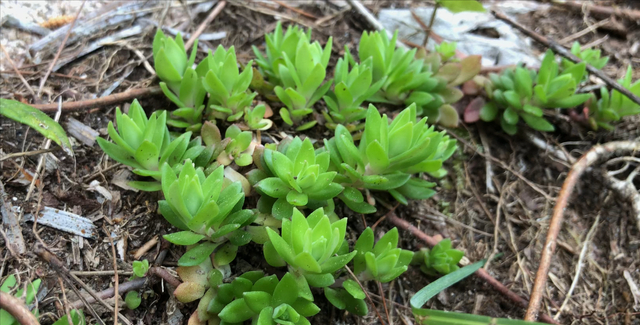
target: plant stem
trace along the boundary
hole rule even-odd
[[[426,32],[425,38],[423,42],[423,47],[425,47],[426,48],[432,28],[433,25],[435,20],[437,10],[439,7],[440,6],[438,1],[436,1],[436,3],[432,13],[430,19],[429,23],[428,28],[425,32]]]
[[[386,316],[388,322],[391,324],[391,322],[387,306],[386,301],[384,297],[384,293],[381,282],[380,281],[376,281],[377,283],[381,299],[382,300]]]

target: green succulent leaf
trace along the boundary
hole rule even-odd
[[[214,243],[209,242],[205,242],[194,247],[187,251],[178,261],[178,266],[195,266],[201,264],[204,260],[208,258],[219,245]]]

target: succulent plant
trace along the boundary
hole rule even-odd
[[[155,112],[147,119],[145,112],[135,99],[130,106],[128,114],[122,114],[120,109],[116,107],[116,119],[118,130],[117,132],[110,120],[108,127],[108,132],[113,143],[99,137],[97,141],[102,150],[113,159],[125,165],[132,167],[134,173],[143,176],[150,176],[157,180],[161,180],[160,166],[166,163],[173,167],[187,159],[194,159],[200,155],[204,148],[200,147],[189,147],[190,132],[185,132],[171,142],[168,129],[166,125],[166,112]],[[156,182],[150,182],[134,181],[129,184],[136,188],[147,191],[155,191],[160,189],[160,184]]]
[[[463,92],[457,87],[465,82],[475,77],[481,70],[481,55],[471,55],[459,60],[454,57],[456,47],[456,43],[451,43],[443,42],[437,47],[435,52],[427,53],[424,49],[420,49],[416,54],[416,60],[423,62],[415,65],[419,68],[422,73],[431,73],[431,78],[420,84],[415,91],[419,93],[427,93],[431,95],[433,99],[422,105],[418,104],[419,114],[428,116],[434,122],[445,126],[454,127],[458,126],[458,112],[450,105],[460,100],[463,96]],[[405,104],[410,104],[411,95],[409,101],[405,101]]]
[[[225,132],[225,137],[227,141],[224,151],[217,159],[219,163],[226,166],[234,162],[239,166],[246,166],[252,163],[253,146],[252,141],[253,134],[248,131],[241,131],[239,127],[236,124],[229,126]]]
[[[381,89],[367,100],[374,102],[379,102],[397,105],[403,104],[408,105],[415,103],[418,109],[418,113],[428,115],[434,122],[449,126],[458,126],[458,114],[450,104],[454,103],[461,99],[463,95],[457,86],[474,77],[480,70],[480,56],[470,56],[456,63],[451,57],[451,51],[455,52],[455,43],[449,43],[441,44],[438,51],[427,54],[423,49],[417,53],[416,49],[408,50],[396,47],[397,30],[390,41],[384,31],[370,33],[364,32],[360,40],[358,55],[362,63],[371,57],[374,83],[386,77]]]
[[[266,107],[263,103],[252,108],[246,108],[244,117],[246,125],[252,130],[266,130],[270,128],[274,123],[269,119],[265,118]]]
[[[333,273],[345,266],[356,255],[356,251],[349,253],[340,250],[346,243],[344,239],[346,231],[346,217],[331,224],[329,217],[325,215],[322,208],[318,208],[306,218],[299,210],[294,208],[292,219],[282,219],[282,232],[280,236],[274,229],[266,228],[270,241],[263,246],[266,261],[271,265],[277,267],[288,265],[290,270],[298,274],[302,274],[311,287],[327,287],[335,282]]]
[[[141,303],[142,300],[138,292],[134,291],[128,291],[125,297],[125,304],[127,308],[132,310],[138,308]]]
[[[245,227],[256,218],[252,210],[242,210],[245,196],[240,182],[234,182],[224,187],[223,167],[219,167],[206,177],[201,168],[196,169],[191,160],[186,160],[178,176],[166,163],[162,169],[162,190],[166,200],[159,201],[158,207],[160,212],[168,222],[182,231],[163,236],[166,240],[174,244],[186,246],[195,245],[177,261],[179,266],[194,266],[200,264],[215,251],[214,263],[217,267],[229,264],[235,257],[238,247],[247,244],[251,239],[250,234],[240,228]]]
[[[145,259],[146,260],[140,261],[133,261],[132,265],[133,273],[132,277],[129,279],[132,280],[136,278],[141,278],[145,276],[149,269],[149,261]]]
[[[198,312],[193,314],[189,323],[197,324],[207,322],[215,324],[240,324],[251,319],[252,324],[261,325],[283,324],[300,325],[310,324],[307,318],[313,316],[319,312],[320,308],[314,304],[310,289],[301,287],[293,274],[287,273],[279,280],[275,275],[265,276],[262,271],[248,271],[228,283],[221,283],[218,279],[211,287],[200,301],[198,308]]]
[[[161,79],[160,86],[164,94],[179,108],[172,112],[167,121],[169,125],[180,128],[184,128],[188,131],[199,131],[201,125],[202,113],[205,107],[204,102],[206,92],[202,84],[202,76],[192,69],[195,59],[197,44],[197,39],[194,44],[189,59],[187,56],[183,40],[179,32],[175,39],[166,36],[159,28],[153,40],[153,53],[154,63],[157,75]]]
[[[206,299],[203,298],[210,288],[219,284],[216,280],[222,281],[223,276],[221,271],[214,268],[210,256],[204,256],[204,259],[198,264],[190,266],[178,266],[176,271],[182,282],[174,291],[174,295],[181,303],[189,303],[202,298],[201,302]],[[196,249],[197,246],[192,246],[187,252]],[[193,314],[201,314],[200,308],[198,308],[198,312]]]
[[[454,57],[456,53],[457,46],[457,42],[448,42],[444,41],[439,44],[434,45],[435,52],[439,54],[441,58],[441,61],[445,62]]]
[[[505,132],[512,135],[517,132],[517,125],[521,117],[531,128],[541,131],[553,131],[555,127],[543,117],[543,108],[572,108],[585,102],[592,95],[586,94],[575,94],[577,85],[579,84],[586,72],[584,63],[574,65],[567,69],[560,71],[553,52],[548,50],[542,62],[539,72],[521,67],[505,70],[501,75],[489,74],[489,82],[485,82],[484,86],[488,96],[491,100],[480,110],[480,118],[485,121],[492,121],[499,117],[502,128]]]
[[[364,300],[364,292],[355,281],[349,279],[344,281],[342,286],[350,289],[342,288],[335,288],[327,287],[323,288],[325,296],[332,305],[341,310],[346,310],[356,315],[363,316],[367,315],[368,311],[368,307]]]
[[[451,240],[449,238],[442,240],[431,249],[425,248],[421,249],[420,252],[414,254],[411,264],[420,265],[421,270],[425,273],[431,275],[435,275],[440,274],[445,275],[450,273],[459,269],[458,264],[464,255],[463,251],[457,250],[452,248]]]
[[[416,120],[416,105],[412,104],[401,112],[390,124],[386,115],[381,116],[375,106],[369,105],[364,130],[358,147],[355,146],[352,136],[345,127],[338,125],[335,132],[335,137],[325,141],[325,148],[330,152],[332,165],[338,172],[336,181],[346,187],[388,191],[402,202],[406,202],[405,195],[414,199],[423,199],[431,196],[434,192],[430,189],[434,184],[415,178],[410,184],[412,191],[399,190],[411,179],[411,174],[428,173],[440,178],[446,173],[441,164],[452,155],[456,147],[456,140],[451,140],[442,132],[436,132],[433,126],[429,127],[426,123],[427,118]],[[340,198],[353,209],[357,209],[362,201],[362,195],[352,190],[346,190]]]
[[[640,106],[627,97],[615,90],[608,92],[605,86],[600,89],[600,99],[596,99],[594,95],[588,102],[588,121],[591,127],[595,130],[602,128],[606,130],[613,130],[614,128],[610,123],[618,121],[623,117],[640,114]],[[620,85],[630,91],[637,96],[640,96],[640,79],[632,84],[632,69],[629,65],[625,77],[619,81]]]
[[[356,124],[366,116],[366,109],[361,106],[363,102],[377,92],[385,81],[387,77],[384,77],[372,85],[372,70],[371,72],[372,58],[367,59],[362,65],[354,63],[349,71],[349,57],[339,59],[336,65],[334,75],[335,87],[329,94],[323,97],[329,111],[323,113],[327,121],[326,126],[334,130],[337,124],[343,124],[352,132],[364,127]]]
[[[333,181],[336,176],[336,171],[328,171],[330,158],[328,152],[317,153],[308,137],[304,141],[297,137],[288,143],[281,143],[277,151],[265,147],[262,157],[263,162],[258,162],[265,176],[255,184],[256,190],[263,195],[276,199],[272,207],[272,213],[275,218],[279,219],[291,217],[294,206],[305,206],[314,201],[326,201],[336,196],[342,191],[343,187]]]
[[[200,63],[196,69],[199,75],[204,76],[203,85],[206,90],[210,95],[207,107],[211,110],[209,114],[211,117],[228,121],[236,121],[242,118],[245,108],[249,107],[257,93],[251,93],[248,89],[253,77],[252,60],[247,64],[242,72],[239,71],[235,50],[233,46],[226,50],[220,45],[213,54],[210,52],[207,58]]]
[[[610,58],[607,56],[601,57],[601,50],[588,49],[582,50],[579,42],[574,42],[571,48],[571,53],[578,57],[582,61],[598,69],[602,69],[607,63]],[[563,58],[561,64],[563,69],[567,69],[575,65],[575,63],[567,59]]]
[[[412,260],[414,252],[397,248],[398,244],[398,229],[394,228],[387,232],[378,241],[374,247],[374,234],[372,229],[368,227],[360,236],[356,243],[355,249],[358,253],[354,258],[354,272],[362,281],[374,280],[385,283],[391,281],[396,278],[407,270],[409,264]]]
[[[386,78],[382,86],[378,92],[367,100],[374,102],[384,102],[398,105],[404,103],[410,92],[423,82],[430,77],[428,73],[424,73],[410,68],[411,62],[418,62],[413,60],[416,50],[407,50],[403,48],[396,48],[396,44],[398,33],[396,30],[391,40],[387,36],[386,31],[368,33],[366,30],[361,36],[358,51],[359,60],[363,63],[370,58],[372,73],[372,82],[375,83]],[[422,97],[426,97],[427,95],[418,94]],[[414,97],[418,97],[417,93]]]
[[[280,21],[276,25],[274,32],[265,35],[266,48],[266,53],[264,56],[257,47],[253,46],[252,48],[256,58],[256,62],[260,69],[259,77],[263,83],[258,82],[262,87],[264,82],[263,76],[266,76],[272,88],[275,86],[284,86],[281,80],[279,65],[285,65],[284,54],[291,58],[295,57],[300,38],[311,39],[311,31],[309,28],[306,32],[297,25],[289,26],[283,35],[282,25]]]
[[[289,125],[299,124],[305,117],[313,112],[312,106],[317,101],[324,96],[332,84],[332,79],[323,84],[326,74],[326,69],[330,58],[332,43],[331,36],[323,49],[317,41],[313,43],[304,35],[300,35],[295,54],[291,56],[285,52],[282,53],[284,60],[284,64],[278,65],[279,73],[283,86],[276,86],[274,89],[276,95],[283,103],[287,107],[280,110],[280,114],[284,122]],[[298,126],[296,130],[305,130],[315,125],[317,121],[313,120]]]

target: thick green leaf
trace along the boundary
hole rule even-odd
[[[339,291],[332,289],[328,287],[324,287],[324,292],[325,296],[330,303],[337,308],[343,311],[346,307],[346,303],[343,298],[339,293]]]
[[[163,238],[172,243],[178,245],[186,246],[195,244],[205,237],[204,235],[197,234],[190,231],[183,231],[180,232],[164,235]]]
[[[524,113],[521,115],[524,121],[531,127],[536,130],[540,131],[551,132],[555,130],[554,126],[545,119],[543,117],[539,117],[526,113]]]
[[[86,324],[84,315],[83,314],[82,310],[71,309],[69,313],[71,316],[71,324],[76,325],[84,325]],[[53,325],[69,325],[70,323],[67,315],[64,315],[64,316],[56,321]]]
[[[199,245],[193,248],[188,251],[179,259],[178,264],[180,266],[194,266],[198,265],[208,258],[219,245],[211,242],[207,242]]]
[[[41,111],[31,106],[18,101],[0,98],[0,114],[18,122],[29,126],[39,132],[44,136],[60,145],[68,155],[73,156],[73,150],[64,130],[58,123]]]
[[[364,292],[360,286],[357,282],[351,279],[348,279],[343,282],[343,286],[350,295],[357,299],[364,299],[366,296]]]
[[[241,323],[249,319],[255,315],[254,311],[252,311],[247,304],[244,299],[237,299],[226,305],[218,315],[219,318],[228,323]]]
[[[297,285],[296,281],[294,277],[291,273],[286,273],[275,288],[272,301],[272,306],[278,306],[282,304],[286,304],[290,305],[294,303],[298,297]]]

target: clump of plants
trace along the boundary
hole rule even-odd
[[[390,123],[386,114],[381,116],[377,109],[372,105],[368,109],[365,125],[359,145],[356,146],[353,138],[348,130],[340,124],[336,129],[334,138],[325,141],[325,149],[330,153],[331,165],[337,172],[336,181],[347,188],[340,197],[351,209],[363,213],[371,213],[370,207],[364,202],[360,189],[387,191],[400,202],[407,204],[407,198],[416,199],[425,199],[436,193],[431,189],[435,184],[411,175],[425,173],[439,178],[446,174],[441,163],[452,155],[456,147],[456,141],[451,139],[442,132],[436,132],[433,127],[426,124],[427,118],[416,119],[416,105],[412,104],[404,110]]]
[[[262,324],[289,322],[293,324],[308,324],[307,318],[319,312],[311,288],[321,288],[326,298],[338,308],[362,315],[368,312],[363,291],[344,269],[352,262],[354,273],[360,282],[373,281],[388,282],[406,271],[413,253],[398,248],[398,232],[395,228],[374,244],[372,229],[366,230],[352,249],[345,239],[348,219],[336,215],[335,198],[340,199],[356,212],[369,213],[376,211],[360,190],[385,191],[404,204],[409,199],[427,198],[434,194],[434,184],[423,179],[428,175],[440,177],[446,174],[441,164],[455,151],[455,142],[425,123],[427,118],[417,119],[415,104],[409,106],[391,121],[373,106],[369,107],[359,143],[343,125],[336,125],[334,138],[314,143],[309,138],[289,137],[277,144],[260,145],[254,142],[252,131],[244,131],[234,124],[227,126],[224,139],[219,127],[208,121],[201,126],[200,135],[193,138],[191,131],[172,136],[164,119],[166,112],[154,112],[149,119],[135,101],[127,114],[117,111],[118,133],[111,123],[109,129],[113,143],[103,139],[98,140],[109,156],[134,168],[137,174],[154,178],[144,189],[161,191],[165,199],[158,201],[158,211],[177,231],[164,235],[166,240],[187,250],[178,260],[178,273],[183,281],[173,294],[183,303],[198,301],[198,311],[191,317],[195,320],[234,323],[250,320]],[[241,248],[251,242],[263,246],[265,261],[275,268],[285,268],[289,272],[279,280],[275,275],[266,275],[261,271],[250,271],[228,283],[231,272],[230,266]],[[133,292],[126,300],[131,309],[140,304],[140,296]],[[258,195],[257,205],[248,205],[245,197]],[[139,265],[137,275],[146,273],[144,265]]]
[[[350,69],[350,61],[354,60],[347,54],[344,58],[340,58],[337,63],[334,72],[335,88],[323,97],[328,108],[328,112],[322,112],[327,122],[325,126],[331,129],[335,129],[338,124],[344,125],[350,132],[359,131],[365,126],[358,122],[366,117],[366,109],[362,107],[363,102],[373,96],[382,86],[386,79],[386,76],[372,84],[372,58],[368,58],[361,65],[357,63],[353,62]]]
[[[549,132],[555,129],[551,123],[544,118],[544,109],[567,108],[572,108],[582,104],[590,98],[590,94],[577,94],[576,90],[586,72],[586,67],[584,63],[574,65],[566,69],[561,70],[552,51],[548,49],[540,67],[539,72],[521,67],[505,70],[501,75],[495,74],[489,74],[489,80],[484,83],[485,90],[490,100],[480,111],[480,118],[488,122],[498,119],[503,130],[507,133],[513,135],[518,131],[518,123],[521,119],[532,128],[536,130]]]
[[[607,63],[610,57],[607,56],[601,57],[601,50],[589,49],[581,50],[580,43],[576,41],[572,45],[571,49],[571,53],[577,57],[582,61],[598,69],[602,69]],[[563,57],[561,64],[563,69],[567,69],[575,65],[575,63]]]
[[[447,238],[441,241],[431,249],[425,248],[422,249],[414,255],[411,264],[418,265],[424,273],[434,276],[439,274],[446,275],[459,269],[458,264],[464,255],[463,251],[457,250],[452,248],[451,240]]]
[[[245,113],[253,113],[249,119],[254,127],[261,129],[271,127],[251,107],[253,100],[257,94],[248,90],[253,78],[252,60],[247,64],[240,73],[234,46],[227,49],[219,45],[215,52],[210,51],[207,57],[200,62],[194,67],[196,56],[197,40],[194,44],[191,54],[188,58],[181,35],[177,35],[175,39],[168,37],[159,29],[154,39],[153,46],[154,63],[158,76],[161,80],[160,86],[166,97],[179,107],[171,112],[167,119],[167,125],[178,128],[183,128],[188,131],[199,132],[204,120],[223,120],[232,122],[241,120]]]
[[[381,87],[368,101],[387,103],[397,105],[416,105],[419,113],[427,115],[435,121],[448,126],[458,126],[458,115],[451,105],[461,99],[463,94],[457,87],[475,76],[480,70],[480,56],[470,56],[458,61],[450,54],[455,52],[455,43],[446,43],[437,48],[437,51],[427,54],[423,49],[419,52],[415,49],[409,50],[397,47],[396,43],[398,35],[396,31],[391,39],[387,38],[386,31],[369,33],[365,31],[361,38],[358,50],[358,56],[361,62],[371,59],[371,66],[373,73],[373,83],[385,79]]]
[[[159,28],[153,40],[153,52],[154,64],[157,75],[161,79],[160,86],[163,92],[179,108],[172,112],[168,120],[168,124],[175,127],[184,128],[190,131],[198,131],[201,125],[202,113],[205,108],[204,101],[206,94],[202,82],[202,75],[199,75],[193,68],[197,46],[197,39],[194,44],[189,57],[187,56],[182,37],[179,33],[175,39],[166,36]]]
[[[614,126],[610,124],[619,121],[622,117],[640,114],[640,106],[616,90],[608,91],[604,86],[600,90],[600,99],[593,94],[587,103],[585,111],[588,122],[592,129],[597,130],[601,128],[607,130],[613,130]],[[632,84],[632,71],[631,66],[629,66],[624,78],[619,81],[620,85],[628,90],[637,96],[640,96],[640,79]]]

